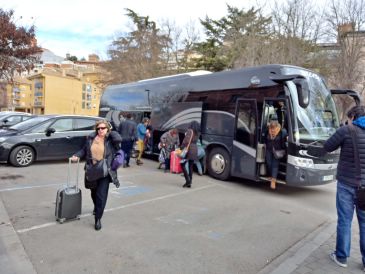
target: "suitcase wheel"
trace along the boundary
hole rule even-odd
[[[65,220],[65,218],[62,218],[57,220],[60,222],[58,223],[63,224]]]

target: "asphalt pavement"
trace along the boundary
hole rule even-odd
[[[333,250],[335,245],[335,235],[336,223],[333,218],[328,218],[328,220],[321,223],[317,227],[275,258],[268,262],[261,270],[255,273],[264,274],[271,273],[278,274],[295,273],[293,274],[314,273],[364,273],[362,268],[358,242],[359,242],[357,223],[354,219],[353,228],[353,234],[351,254],[347,268],[342,268],[336,265],[330,260],[329,255]],[[13,227],[13,221],[8,216],[12,214],[8,214],[14,210],[5,206],[2,199],[0,199],[0,269],[2,274],[27,273],[37,273],[36,268],[32,262],[32,254],[28,254],[26,249],[21,240],[19,235],[23,233],[21,229],[17,229]],[[84,213],[84,224],[91,229],[92,225],[90,221],[90,212]],[[151,270],[147,267],[139,273],[164,273],[159,270]],[[208,236],[216,240],[223,236],[213,232]],[[200,186],[194,185],[196,192],[203,188],[210,189],[210,185]],[[225,273],[245,273],[244,268],[240,271],[237,269]],[[153,203],[152,199],[144,202],[136,202],[132,205],[138,205],[138,203]],[[159,222],[168,222],[167,217],[161,217]],[[114,273],[128,273],[121,268]],[[183,222],[187,220],[175,219],[179,222]],[[132,191],[144,191],[140,188]],[[51,222],[44,225],[55,225]],[[256,256],[260,256],[259,252],[258,254],[250,254]],[[180,195],[181,194],[168,194],[171,195]],[[128,207],[128,204],[121,207]],[[35,229],[35,226],[28,229]],[[87,269],[83,272],[88,273]],[[43,262],[37,262],[38,265]],[[182,270],[181,273],[187,273]],[[201,271],[194,273],[202,273]],[[159,254],[160,256],[165,254]],[[95,273],[101,273],[96,271]],[[220,273],[219,271],[214,273]]]

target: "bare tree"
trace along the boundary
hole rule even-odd
[[[272,18],[273,38],[272,44],[271,57],[281,63],[291,64],[300,66],[311,67],[318,65],[317,58],[311,58],[318,50],[317,43],[323,35],[322,31],[323,19],[324,14],[319,12],[318,5],[313,4],[312,0],[287,0],[285,3],[275,1],[271,13]],[[314,56],[318,57],[318,53]]]
[[[365,42],[365,32],[362,31],[365,21],[365,0],[332,0],[327,14],[328,30],[329,39],[337,43],[337,53],[332,60],[332,76],[330,79],[332,86],[350,89],[355,89],[362,94],[364,94],[365,84],[363,77],[364,71],[364,62],[365,54],[364,50]]]

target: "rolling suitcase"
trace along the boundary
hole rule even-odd
[[[182,169],[180,163],[180,158],[177,156],[175,151],[172,151],[170,155],[170,171],[173,173],[182,173]]]
[[[77,165],[76,170],[77,170],[76,177],[76,181],[75,185],[71,186],[70,181],[71,165],[71,161],[69,158],[67,182],[67,185],[61,188],[57,192],[55,213],[56,219],[60,224],[67,220],[76,219],[80,219],[81,212],[82,198],[81,191],[78,184],[79,166],[79,161],[75,164]]]

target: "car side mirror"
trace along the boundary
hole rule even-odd
[[[6,125],[8,123],[8,119],[4,119],[2,123],[4,125]]]
[[[309,88],[307,81],[304,79],[296,79],[293,81],[296,86],[298,95],[299,105],[304,108],[306,108],[309,104],[310,95]]]
[[[45,133],[46,133],[46,137],[47,135],[48,137],[52,135],[51,134],[55,133],[56,130],[53,128],[48,128]]]

